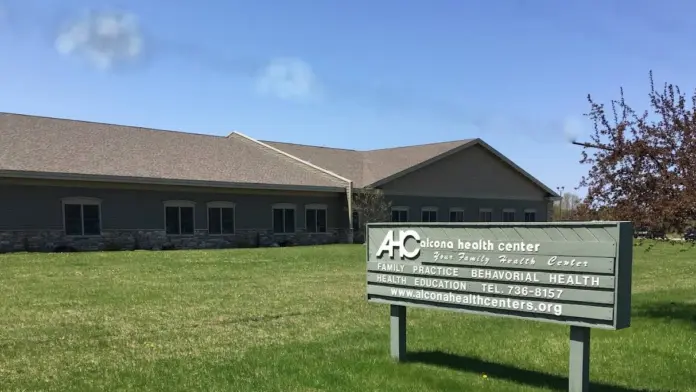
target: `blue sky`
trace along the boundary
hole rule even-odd
[[[368,149],[480,137],[551,187],[574,188],[588,168],[579,164],[581,149],[568,143],[568,134],[584,137],[592,126],[582,114],[588,112],[587,93],[604,103],[617,96],[622,85],[630,102],[640,109],[647,109],[648,70],[654,70],[657,83],[672,82],[687,90],[694,89],[694,53],[689,44],[696,31],[689,19],[696,7],[692,2],[631,0],[593,1],[512,0],[486,1],[439,0],[323,1],[318,0],[190,1],[0,0],[0,111],[13,112],[222,135],[237,130],[256,138],[345,148]]]

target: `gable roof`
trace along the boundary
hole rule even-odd
[[[294,188],[298,187],[342,190],[347,186],[346,181],[272,149],[238,133],[233,133],[226,137],[197,134],[52,118],[0,113],[0,173],[7,175],[30,176],[46,173],[65,178],[86,176],[131,182],[145,182],[186,183],[206,185],[232,186]]]
[[[363,174],[363,180],[365,185],[376,186],[387,182],[409,172],[414,168],[421,167],[426,163],[431,162],[435,159],[445,154],[471,142],[471,139],[463,140],[428,144],[384,149],[367,151],[364,153],[365,157],[365,166]]]
[[[452,148],[406,168],[401,171],[381,179],[369,185],[376,187],[406,175],[421,168],[434,163],[451,155],[478,145],[482,147],[516,171],[521,175],[526,178],[545,191],[550,197],[557,198],[561,198],[558,194],[520,167],[497,150],[482,140],[478,138],[476,139],[471,139],[453,147]]]
[[[559,197],[558,194],[492,147],[479,138],[453,141],[373,150],[362,151],[333,148],[269,141],[263,142],[320,166],[325,167],[339,175],[353,179],[355,186],[359,188],[368,186],[377,187],[468,148],[479,145],[549,194],[550,197]]]
[[[363,151],[324,147],[304,145],[271,141],[262,141],[266,144],[287,152],[304,160],[326,168],[344,177],[352,179],[356,187],[363,187],[372,185],[383,179],[390,177],[410,168],[469,142],[474,139],[400,147]]]
[[[226,137],[63,119],[6,113],[0,113],[0,176],[100,179],[112,181],[287,189],[343,190],[351,181],[358,188],[381,185],[474,145],[482,146],[553,197],[559,197],[556,193],[480,139],[473,139],[364,151],[257,140],[238,132],[233,132]]]

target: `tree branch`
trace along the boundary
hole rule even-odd
[[[587,188],[586,207],[585,215],[595,214],[617,220],[631,220],[637,225],[654,225],[678,230],[694,223],[696,216],[696,159],[692,157],[696,144],[696,93],[688,100],[677,86],[666,84],[662,90],[655,90],[651,71],[650,76],[649,109],[642,112],[633,110],[625,100],[622,88],[619,100],[612,100],[610,111],[606,110],[604,105],[596,102],[588,95],[591,110],[587,115],[595,125],[589,142],[571,140],[571,144],[582,147],[580,163],[591,166],[587,175],[582,177],[580,185]]]
[[[583,142],[572,141],[571,143],[577,145],[588,148],[594,148],[612,152],[620,152],[619,150],[614,148],[610,148],[605,146]],[[654,163],[658,166],[659,169],[664,171],[664,166],[654,155],[649,153],[645,153],[645,155],[652,159]],[[640,154],[635,154],[638,155]]]
[[[616,150],[604,146],[596,145],[598,144],[593,144],[582,142],[573,141],[570,143],[584,147],[590,148],[603,149],[601,150],[616,152]]]

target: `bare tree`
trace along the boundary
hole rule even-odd
[[[652,71],[650,75],[650,100],[651,114],[647,110],[639,114],[626,103],[622,88],[619,101],[611,101],[612,121],[609,120],[604,105],[597,103],[588,95],[591,111],[586,115],[594,122],[594,131],[590,142],[572,142],[583,147],[581,163],[591,165],[588,175],[582,178],[580,185],[588,188],[588,194],[585,201],[589,209],[610,214],[610,219],[632,220],[635,224],[670,229],[683,229],[694,217],[696,210],[696,131],[696,93],[687,99],[678,87],[671,84],[665,84],[662,91],[655,90]]]
[[[367,223],[378,222],[387,222],[391,220],[390,212],[391,206],[391,202],[387,201],[382,191],[376,188],[363,188],[353,193],[353,207],[354,211],[358,212],[361,226],[360,230],[364,233],[364,228]]]
[[[571,192],[564,192],[562,195],[562,199],[556,203],[554,203],[554,220],[565,220],[569,219],[573,216],[574,212],[578,207],[582,201],[578,195]]]
[[[571,212],[575,210],[581,202],[581,198],[576,194],[570,192],[566,192],[563,196],[563,198],[561,201],[563,210]]]

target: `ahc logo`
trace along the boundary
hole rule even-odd
[[[416,230],[399,230],[399,235],[398,239],[394,240],[394,230],[389,230],[386,234],[381,244],[376,253],[376,256],[381,258],[384,253],[388,251],[389,258],[394,258],[394,251],[398,248],[398,254],[401,259],[407,258],[408,259],[415,259],[420,253],[420,236]],[[417,245],[414,249],[410,251],[405,248],[405,244],[409,238],[414,239]]]

